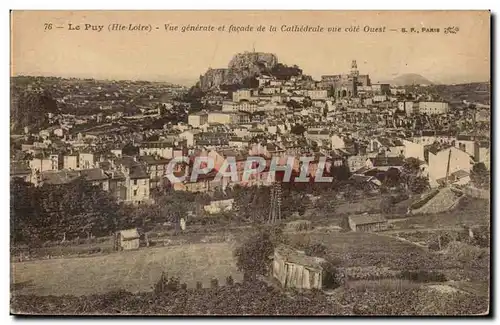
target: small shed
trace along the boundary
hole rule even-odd
[[[386,218],[379,214],[372,215],[364,214],[362,215],[350,216],[348,219],[350,229],[353,231],[364,232],[375,232],[385,230],[387,230],[388,226],[388,222]]]
[[[132,229],[117,231],[116,236],[116,240],[115,244],[116,250],[127,250],[138,249],[140,245],[140,236],[138,231],[136,227]]]
[[[323,258],[308,256],[304,253],[285,245],[280,245],[275,249],[274,254],[272,271],[273,275],[281,284],[285,288],[310,289],[321,289],[323,280],[323,270],[322,263],[326,261]]]

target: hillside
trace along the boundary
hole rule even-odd
[[[412,74],[414,73],[410,74],[404,74],[397,77],[393,79],[390,83],[397,86],[402,86],[411,85],[424,84],[429,85],[434,84],[433,82],[422,76],[418,74]]]
[[[35,129],[40,129],[47,126],[48,120],[47,113],[59,113],[57,103],[49,93],[45,91],[41,92],[37,91],[24,91],[22,90],[14,84],[11,88],[10,122],[10,128],[12,132],[18,132],[22,131],[24,127],[29,127]]]

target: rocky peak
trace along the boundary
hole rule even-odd
[[[276,55],[271,53],[257,52],[245,52],[234,55],[230,61],[227,69],[209,69],[205,74],[200,77],[200,88],[205,91],[218,86],[223,85],[237,84],[242,82],[245,78],[257,76],[270,69],[279,63]]]

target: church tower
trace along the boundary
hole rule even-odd
[[[352,88],[352,97],[357,97],[357,88],[358,82],[359,72],[357,68],[357,64],[356,60],[352,60],[351,66],[351,70]]]
[[[352,77],[356,77],[356,79],[359,75],[359,72],[357,68],[357,64],[356,60],[352,60],[351,67],[351,75]]]

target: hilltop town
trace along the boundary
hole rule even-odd
[[[249,287],[241,297],[243,304],[226,311],[212,301],[210,313],[286,313],[295,309],[283,289],[325,289],[328,293],[298,293],[304,307],[303,313],[350,314],[484,314],[489,306],[484,288],[489,278],[491,108],[489,82],[454,85],[408,84],[398,79],[398,84],[372,82],[373,77],[358,70],[356,59],[345,63],[346,71],[328,71],[317,81],[299,67],[279,62],[277,54],[253,52],[236,54],[226,68],[208,69],[191,88],[161,82],[125,81],[18,76],[11,79],[11,253],[19,282],[36,281],[34,286],[19,287],[18,309],[37,307],[44,313],[55,305],[62,309],[63,300],[48,302],[37,296],[79,293],[83,295],[106,294],[105,288],[141,293],[156,283],[159,292],[173,284],[162,272],[180,279],[173,292],[210,286],[227,305],[234,295],[217,284],[226,278],[226,288],[253,279],[258,287]],[[119,274],[135,260],[147,259],[146,265],[162,265],[166,269],[140,269],[156,278],[148,282],[138,275],[111,285],[100,280],[67,280],[71,290],[56,292],[36,280],[35,273],[53,274],[58,265],[76,273],[82,256],[94,258],[97,265]],[[281,307],[250,307],[253,292],[271,305],[267,284],[272,287]],[[273,158],[282,166],[291,158],[290,180],[270,175]],[[174,313],[204,313],[196,303],[182,312],[174,303],[159,299]],[[243,177],[249,157],[258,157],[263,164],[248,178]],[[125,295],[116,300],[127,313],[137,311],[131,297]],[[234,159],[238,177],[222,176],[228,159]],[[251,240],[270,244],[270,251],[256,253]],[[333,265],[337,278],[326,281],[326,261]],[[215,294],[197,291],[195,301],[205,301]],[[76,311],[79,303],[76,298],[70,302],[69,312]],[[215,163],[209,168],[199,163],[207,157]],[[429,305],[411,306],[418,296]],[[372,287],[380,288],[386,280],[392,283],[381,293]],[[168,258],[159,260],[160,249],[168,250]],[[330,182],[317,182],[320,176],[332,177]],[[266,261],[247,260],[263,255]],[[92,311],[108,312],[104,305]],[[201,170],[197,178],[189,177],[196,170]],[[149,307],[151,312],[159,312],[160,307]],[[173,183],[171,174],[181,181]]]

